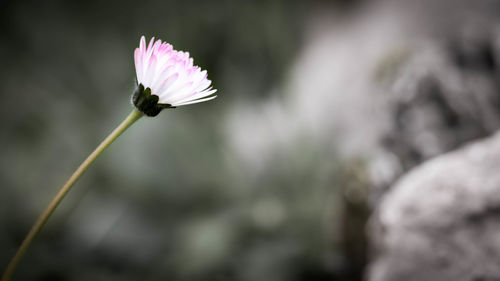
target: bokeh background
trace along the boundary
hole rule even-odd
[[[402,174],[424,161],[495,132],[500,126],[500,73],[497,68],[500,54],[500,6],[497,1],[405,0],[326,1],[272,0],[163,1],[159,0],[123,1],[1,0],[0,5],[0,209],[0,267],[5,267],[36,218],[75,168],[131,110],[130,96],[135,87],[133,53],[141,35],[163,39],[181,50],[189,51],[198,65],[207,70],[219,97],[211,102],[167,110],[155,118],[143,118],[113,144],[75,186],[38,237],[15,274],[14,280],[274,280],[362,280],[369,277],[367,267],[375,256],[369,219],[388,189]]]

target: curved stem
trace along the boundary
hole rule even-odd
[[[73,185],[88,168],[102,152],[128,128],[136,121],[144,115],[142,113],[134,109],[120,125],[114,129],[111,133],[85,160],[77,169],[59,191],[32,227],[13,258],[12,259],[2,276],[1,281],[9,281],[15,269],[32,242],[46,222]]]

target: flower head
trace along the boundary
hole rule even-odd
[[[149,116],[156,116],[163,108],[174,107],[207,101],[217,97],[213,94],[217,91],[210,86],[211,81],[207,79],[207,72],[199,67],[193,65],[193,61],[188,52],[177,51],[169,44],[160,40],[154,41],[154,36],[146,47],[145,36],[141,36],[139,48],[136,48],[134,54],[137,82],[138,86],[133,96],[132,100],[137,109]]]

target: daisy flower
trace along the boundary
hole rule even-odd
[[[207,79],[207,72],[199,67],[194,65],[193,61],[188,52],[174,50],[172,45],[160,40],[154,41],[154,36],[146,47],[146,41],[143,35],[140,41],[139,47],[135,49],[134,55],[137,81],[137,88],[132,97],[132,102],[138,110],[149,116],[156,116],[162,109],[203,102],[216,98],[214,94],[217,90],[210,88],[211,81]]]

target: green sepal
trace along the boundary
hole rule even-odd
[[[132,96],[132,102],[135,107],[141,112],[148,116],[153,117],[159,114],[163,109],[168,108],[176,108],[169,104],[158,104],[159,96],[151,94],[151,88],[144,88],[143,84],[138,84]]]

